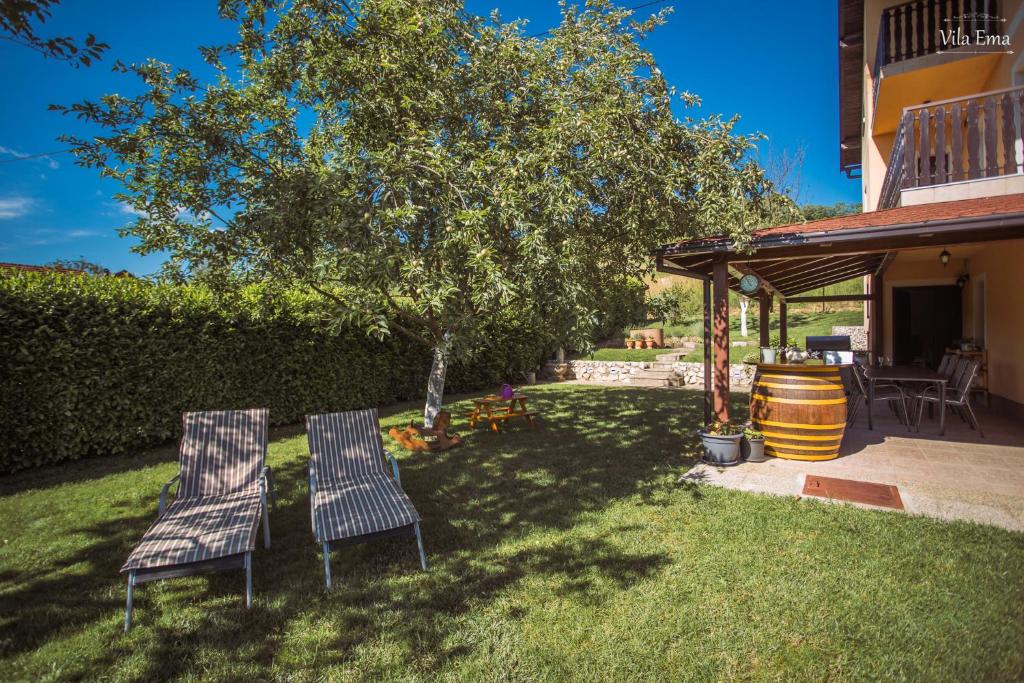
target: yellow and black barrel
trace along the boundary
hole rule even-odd
[[[753,425],[765,434],[765,453],[779,458],[812,461],[833,459],[838,457],[847,417],[847,402],[839,365],[811,365],[795,364],[759,364],[751,387],[750,414]]]

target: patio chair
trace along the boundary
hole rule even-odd
[[[955,369],[957,358],[956,354],[949,353],[945,353],[942,358],[936,372],[950,377]]]
[[[249,410],[192,412],[183,414],[183,432],[179,449],[179,472],[164,485],[159,498],[158,517],[129,556],[121,570],[128,573],[125,632],[131,627],[134,588],[137,584],[163,579],[244,567],[246,578],[246,607],[252,607],[252,560],[257,530],[262,518],[264,546],[270,548],[268,494],[273,501],[273,482],[270,470],[264,463],[267,449],[268,409]],[[171,486],[178,481],[175,499],[168,505],[167,500]]]
[[[409,534],[415,536],[423,570],[428,569],[419,525],[420,516],[401,486],[398,464],[393,455],[383,448],[376,408],[338,413],[306,416],[307,433],[311,457],[309,470],[310,510],[314,537],[322,549],[326,587],[331,588],[330,551],[332,547],[362,543],[389,536]],[[391,473],[387,472],[385,460],[390,461]]]
[[[959,361],[951,387],[946,390],[945,405],[951,408],[965,420],[972,429],[976,429],[983,439],[984,435],[970,402],[971,389],[978,372],[980,364],[977,360],[964,358]],[[938,404],[940,400],[937,387],[931,386],[926,388],[916,396],[917,406],[916,428],[919,432],[925,403]]]
[[[910,428],[907,406],[907,396],[899,385],[892,383],[876,383],[874,401],[887,403],[903,424]],[[848,406],[852,404],[848,413],[847,425],[852,426],[862,406],[866,405],[869,399],[863,367],[854,363],[851,374],[854,379],[854,388],[848,401]]]

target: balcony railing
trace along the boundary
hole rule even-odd
[[[960,181],[1014,175],[1022,172],[1022,106],[1024,102],[1024,85],[966,97],[905,108],[896,134],[879,202],[879,209],[895,207],[899,202],[901,190],[941,185]]]
[[[998,0],[915,0],[887,8],[882,11],[875,65],[882,67],[892,63],[952,49],[958,45],[948,39],[958,33],[969,35],[973,43],[976,31],[983,30],[990,34],[997,32],[1000,26]]]
[[[876,99],[882,68],[890,64],[944,51],[954,50],[958,45],[957,36],[969,35],[973,45],[978,30],[984,30],[988,34],[997,33],[1001,26],[998,0],[913,0],[902,4],[882,9],[873,74],[874,88]]]
[[[900,204],[900,195],[904,178],[903,169],[904,147],[905,143],[904,130],[901,125],[897,130],[890,156],[877,208],[882,209],[892,208]]]

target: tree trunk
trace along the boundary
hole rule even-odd
[[[431,371],[428,379],[426,404],[424,410],[424,426],[428,429],[432,428],[434,420],[441,410],[443,398],[447,368],[449,357],[449,351],[447,343],[443,343],[434,348],[434,356]]]
[[[741,336],[748,337],[747,317],[749,301],[746,297],[740,297],[741,321]]]

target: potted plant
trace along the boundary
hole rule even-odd
[[[706,426],[700,433],[704,451],[704,461],[714,465],[729,466],[738,464],[740,460],[740,441],[742,437],[742,429],[728,422],[722,422],[716,421]]]
[[[743,429],[743,439],[741,443],[741,454],[744,461],[751,462],[763,462],[767,460],[764,449],[765,436],[762,432],[749,425]]]
[[[647,347],[652,349],[657,348],[657,339],[653,335],[647,337]]]
[[[780,344],[780,338],[778,334],[772,334],[769,340],[769,346],[761,348],[761,359],[763,363],[773,364],[777,362],[778,351]]]
[[[636,344],[636,340],[632,338],[629,338],[625,340],[626,347],[629,349],[634,349]]]

